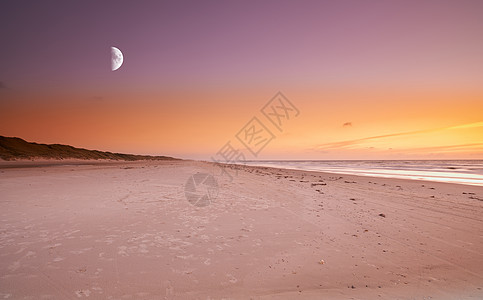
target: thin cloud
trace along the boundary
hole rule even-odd
[[[455,129],[470,128],[483,127],[483,122],[477,122],[473,123],[459,125],[441,128],[423,130],[407,132],[398,133],[382,135],[363,138],[343,141],[338,142],[326,143],[317,145],[311,149],[316,151],[325,150],[331,150],[348,148],[359,144],[362,142],[387,138],[401,136],[415,135],[417,134],[435,132],[444,130]]]
[[[483,127],[483,122],[475,122],[477,123],[472,123],[460,125],[449,127],[446,129],[455,129],[472,128]]]
[[[483,143],[469,143],[467,144],[449,145],[441,146],[425,147],[406,149],[400,149],[403,150],[408,150],[418,152],[458,152],[472,150],[483,150]]]
[[[435,131],[438,131],[436,130],[422,130],[420,131],[416,131],[400,133],[382,135],[363,138],[351,140],[321,144],[315,146],[316,151],[317,150],[327,150],[345,148],[349,146],[355,145],[360,143],[361,142],[370,140],[374,140],[391,137],[409,135],[424,133]]]
[[[0,89],[7,89],[7,86],[3,83],[5,82],[0,81]]]
[[[352,127],[352,125],[353,127],[352,122],[347,122],[342,125],[344,127]]]

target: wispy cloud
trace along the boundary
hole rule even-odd
[[[352,122],[347,122],[342,125],[344,127],[352,127]]]
[[[473,150],[483,150],[483,143],[469,143],[467,144],[449,145],[441,146],[425,147],[406,149],[400,149],[404,151],[421,152],[457,152]]]
[[[361,142],[386,138],[400,136],[431,132],[437,130],[422,130],[420,131],[416,131],[400,133],[389,134],[369,137],[362,138],[337,142],[328,143],[316,145],[314,148],[316,150],[328,150],[346,148],[350,146],[356,145],[361,143]]]
[[[375,141],[393,137],[406,136],[416,135],[419,134],[436,132],[444,130],[461,129],[483,127],[483,122],[475,122],[477,123],[472,123],[440,128],[431,129],[414,131],[389,134],[368,137],[350,140],[320,144],[315,146],[310,150],[324,151],[328,150],[347,149],[359,146],[365,142],[370,141]]]
[[[475,122],[477,123],[472,123],[460,125],[449,127],[446,129],[457,129],[472,128],[483,127],[483,122]]]

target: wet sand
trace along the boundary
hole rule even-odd
[[[398,179],[376,178],[258,167],[232,166],[225,170],[234,177],[232,181],[211,163],[185,161],[80,164],[38,165],[34,167],[0,167],[0,298],[15,299],[222,299],[458,299],[483,299],[483,187]],[[218,194],[209,205],[202,207],[190,204],[186,197],[186,183],[192,174],[214,173],[218,186],[209,190]]]

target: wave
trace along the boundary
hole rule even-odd
[[[367,176],[410,179],[463,184],[470,185],[483,186],[483,160],[405,160],[371,161],[332,161],[310,160],[271,160],[269,161],[246,161],[247,165],[261,166],[312,171],[318,171],[342,174],[347,174]]]

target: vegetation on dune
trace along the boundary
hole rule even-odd
[[[40,158],[51,159],[99,159],[122,160],[128,161],[143,160],[170,160],[175,158],[164,156],[158,156],[138,155],[106,152],[95,150],[88,150],[67,145],[55,144],[46,144],[32,143],[16,137],[8,137],[0,136],[0,159],[7,160]]]

